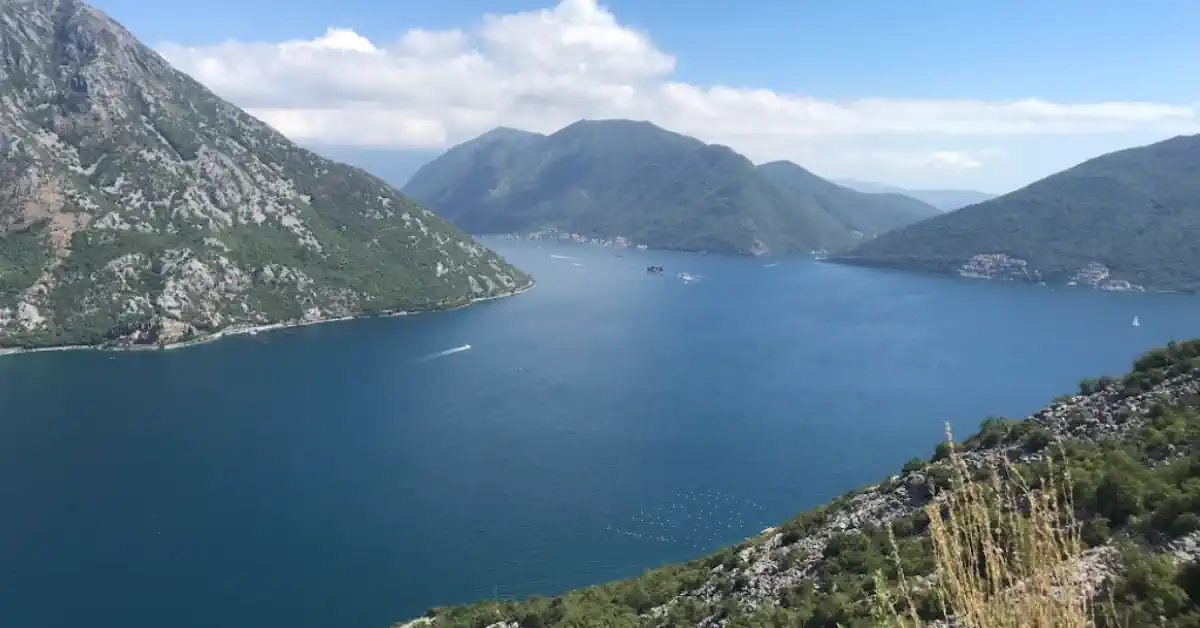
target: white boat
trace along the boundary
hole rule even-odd
[[[1132,326],[1136,327],[1140,326],[1139,317],[1135,316],[1132,322]]]

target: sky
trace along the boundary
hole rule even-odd
[[[1200,3],[1193,0],[919,0],[904,2],[885,0],[347,0],[207,0],[202,3],[167,3],[144,0],[94,0],[97,5],[177,67],[300,143],[373,147],[430,154],[502,125],[548,134],[578,119],[637,118],[740,151],[758,163],[786,158],[829,178],[855,178],[915,188],[968,188],[1003,193],[1102,153],[1200,131]]]

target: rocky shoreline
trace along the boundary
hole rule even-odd
[[[1114,277],[1113,271],[1100,262],[1092,261],[1077,269],[1055,272],[1036,268],[1027,260],[1001,253],[976,254],[965,261],[947,258],[915,258],[902,256],[886,258],[863,257],[852,252],[844,252],[828,257],[829,262],[843,265],[887,269],[947,277],[1023,283],[1060,288],[1075,288],[1095,290],[1106,292],[1137,292],[1194,294],[1194,290],[1162,287],[1138,284],[1129,280]]]
[[[146,351],[165,351],[185,348],[217,341],[223,338],[246,335],[254,335],[271,331],[370,318],[386,318],[444,312],[459,309],[483,302],[520,295],[536,287],[536,282],[532,280],[527,284],[510,292],[471,299],[465,303],[454,306],[421,311],[400,311],[366,315],[356,315],[280,322],[262,325],[237,325],[228,327],[204,336],[179,342],[160,344],[65,345],[41,347],[0,347],[0,357],[25,354],[70,351],[116,351],[123,352]]]

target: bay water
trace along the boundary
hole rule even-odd
[[[964,437],[989,415],[1024,416],[1089,376],[1122,373],[1140,352],[1171,340],[1200,336],[1200,299],[1181,295],[1113,293],[933,277],[791,259],[755,259],[610,249],[590,246],[483,239],[539,281],[525,294],[446,313],[337,323],[244,336],[168,352],[62,352],[0,357],[0,625],[21,628],[116,625],[128,628],[243,626],[290,628],[382,628],[441,604],[548,593],[638,574],[646,568],[704,555],[853,488],[888,476],[913,456],[929,456],[948,422]]]

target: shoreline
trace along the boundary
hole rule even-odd
[[[114,352],[167,351],[185,348],[217,341],[229,337],[258,334],[272,331],[348,321],[375,318],[387,318],[447,312],[468,307],[479,303],[517,296],[534,289],[536,281],[531,280],[526,286],[507,293],[475,298],[461,304],[448,307],[419,311],[399,311],[366,315],[362,314],[311,320],[288,321],[261,325],[241,325],[231,326],[201,337],[163,345],[156,344],[144,345],[64,345],[41,347],[0,347],[0,358],[24,354],[73,351],[110,351]]]
[[[880,270],[936,278],[994,282],[1030,285],[1057,290],[1076,290],[1115,294],[1161,294],[1193,297],[1197,295],[1198,289],[1160,288],[1149,286],[1142,286],[1140,290],[1126,289],[1106,289],[1088,284],[1073,284],[1056,281],[1038,281],[978,275],[964,275],[956,271],[921,268],[863,260],[838,257],[830,257],[818,261],[828,264],[846,267]]]
[[[873,269],[934,278],[982,280],[1032,285],[1056,290],[1061,289],[1081,290],[1115,294],[1160,294],[1196,297],[1200,289],[1160,288],[1145,286],[1140,289],[1105,289],[1093,285],[1012,279],[999,277],[962,275],[957,271],[943,271],[845,258],[834,255],[823,255],[816,252],[793,251],[763,254],[744,252],[722,252],[712,253],[700,250],[648,247],[644,248],[640,245],[620,246],[589,241],[580,241],[563,238],[532,238],[517,234],[476,234],[471,237],[512,240],[530,243],[546,243],[607,249],[614,251],[631,250],[641,253],[678,253],[701,256],[710,255],[738,259],[765,260],[801,260],[852,268]]]

